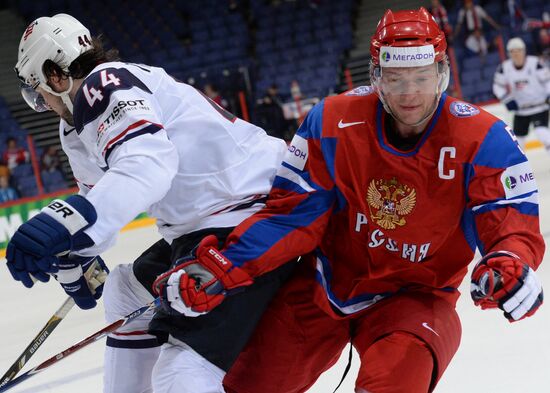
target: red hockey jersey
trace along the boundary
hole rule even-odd
[[[340,315],[353,314],[398,291],[421,287],[454,291],[461,282],[477,247],[482,254],[497,250],[513,251],[535,269],[543,257],[545,245],[539,230],[537,188],[530,165],[518,145],[512,130],[497,118],[475,106],[443,95],[432,119],[415,147],[408,151],[399,151],[386,141],[383,105],[369,88],[363,87],[338,96],[327,98],[313,108],[298,131],[277,174],[267,206],[240,225],[229,238],[224,255],[254,276],[270,270],[298,255],[307,255],[316,267],[321,306]]]

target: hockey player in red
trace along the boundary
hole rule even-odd
[[[445,36],[425,8],[413,11],[386,11],[372,39],[371,87],[360,87],[339,96],[327,98],[312,109],[298,131],[277,174],[267,205],[237,227],[220,252],[211,238],[204,239],[191,260],[158,278],[154,286],[167,305],[183,313],[207,313],[223,301],[228,293],[298,255],[304,255],[299,269],[271,304],[248,345],[224,379],[226,393],[303,393],[338,359],[343,348],[351,341],[360,356],[361,363],[355,392],[388,393],[424,393],[433,390],[460,345],[461,327],[455,308],[459,287],[477,248],[483,257],[473,269],[471,296],[482,308],[500,308],[511,322],[533,315],[543,300],[541,284],[535,272],[546,248],[539,229],[537,189],[532,170],[511,129],[498,119],[475,106],[444,94],[449,78]]]

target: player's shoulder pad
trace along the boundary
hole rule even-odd
[[[446,96],[442,114],[442,118],[446,118],[453,131],[453,135],[466,143],[469,141],[482,141],[485,135],[495,122],[500,121],[496,117],[483,109],[475,105],[450,96]]]
[[[317,139],[321,139],[323,120],[323,115],[325,104],[325,99],[323,99],[312,108],[309,112],[297,131],[296,134],[304,138],[308,139],[312,138]]]
[[[525,162],[526,158],[523,152],[520,148],[516,137],[512,129],[499,119],[495,118],[494,122],[484,134],[481,144],[473,161],[473,164],[483,166],[494,168],[507,168]]]
[[[122,90],[128,90],[136,87],[151,95],[151,90],[138,78],[126,68],[118,68],[110,67],[97,70],[86,77],[76,94],[74,102],[73,113],[75,125],[77,132],[81,133],[85,125],[99,117],[107,108],[109,104],[111,96],[114,92]]]

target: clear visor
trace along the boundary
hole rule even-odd
[[[407,125],[415,126],[421,124],[432,116],[436,108],[442,93],[447,89],[449,77],[447,61],[416,67],[376,67],[371,69],[371,81],[386,111],[399,121]]]
[[[378,88],[385,94],[401,95],[436,94],[438,90],[438,86],[440,81],[436,64],[428,66],[408,68],[394,68],[388,67],[382,68],[378,68],[374,81]]]
[[[38,112],[43,112],[51,110],[50,106],[46,102],[44,98],[38,91],[34,89],[30,86],[26,84],[21,84],[21,93],[26,103],[34,110]]]

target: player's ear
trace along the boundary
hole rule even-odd
[[[68,81],[68,77],[58,65],[51,61],[46,61],[43,66],[44,73],[47,77],[47,82],[50,87],[56,92],[61,92],[67,90]]]
[[[59,92],[66,90],[66,87],[67,79],[65,75],[61,73],[53,72],[48,78],[48,84],[54,91]]]

